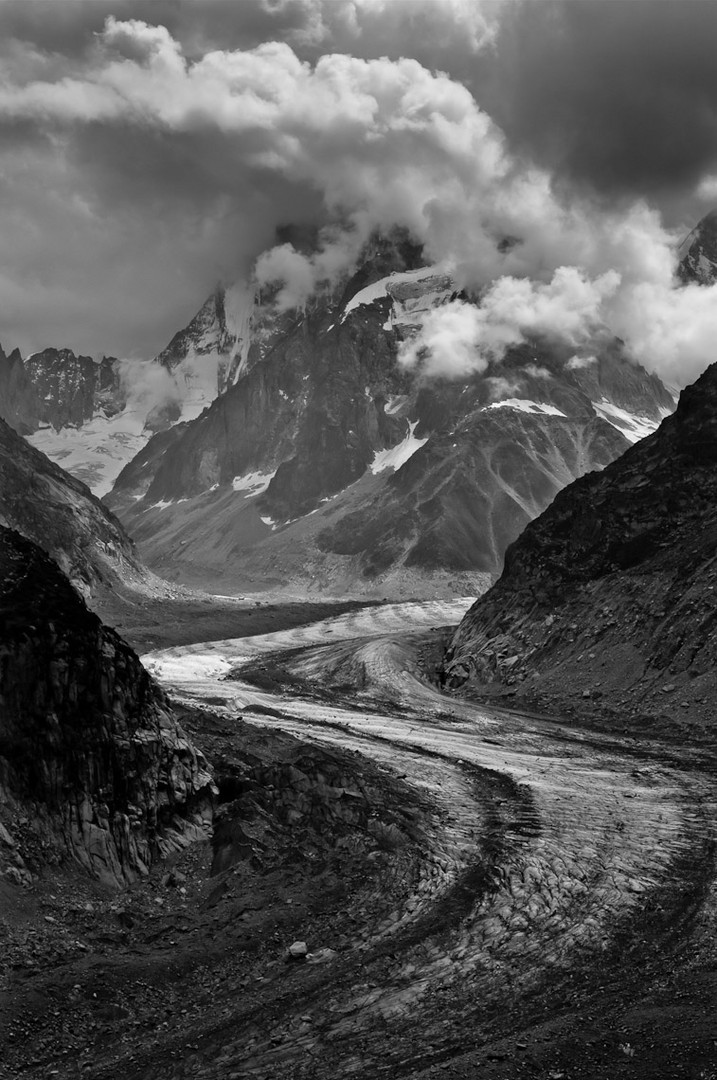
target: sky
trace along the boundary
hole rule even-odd
[[[406,228],[469,289],[485,295],[481,316],[457,308],[425,330],[437,358],[453,346],[478,371],[492,353],[535,332],[561,337],[585,358],[604,332],[621,335],[634,358],[680,386],[709,364],[717,334],[717,296],[712,289],[675,289],[674,270],[676,242],[717,202],[717,4],[692,0],[292,0],[0,0],[0,343],[29,352],[51,345],[96,355],[151,357],[186,323],[215,285],[255,271],[260,281],[280,281],[284,305],[301,304],[322,284],[350,271],[368,235],[398,225]],[[275,242],[277,226],[290,223],[317,226],[322,240],[313,257]],[[416,348],[405,362],[420,363]]]

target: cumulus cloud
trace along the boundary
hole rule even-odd
[[[247,272],[255,256],[258,282],[275,284],[279,307],[302,306],[315,291],[349,271],[371,232],[402,225],[423,245],[428,257],[447,266],[460,288],[481,294],[480,307],[449,306],[427,321],[402,360],[427,372],[478,370],[511,343],[546,335],[587,351],[591,335],[607,328],[623,337],[635,358],[680,384],[705,365],[713,323],[707,291],[674,287],[677,231],[664,228],[659,212],[641,199],[618,199],[610,207],[581,188],[566,189],[554,182],[561,166],[536,152],[544,167],[522,156],[521,128],[507,122],[512,144],[472,94],[482,71],[527,42],[525,29],[544,7],[546,25],[588,25],[552,4],[516,5],[498,20],[495,5],[449,0],[438,4],[391,0],[299,0],[190,7],[157,1],[154,25],[146,21],[147,5],[118,0],[111,11],[99,0],[96,5],[62,5],[65,51],[51,49],[42,21],[14,5],[16,52],[1,81],[0,222],[3,234],[0,299],[20,337],[37,323],[38,298],[48,314],[42,337],[65,325],[76,336],[60,341],[86,351],[147,351],[160,349],[158,308],[167,337],[199,307],[198,284]],[[312,252],[285,243],[271,248],[278,224],[312,224],[321,238]],[[463,75],[461,81],[418,61],[428,53]],[[56,5],[39,5],[60,35]],[[546,49],[544,28],[535,41]]]
[[[260,255],[254,264],[253,275],[258,285],[276,284],[280,286],[273,299],[274,306],[280,311],[304,307],[311,296],[335,284],[337,280],[354,266],[368,237],[366,229],[349,230],[328,228],[321,232],[317,249],[308,253],[298,251],[291,242],[275,246]]]
[[[116,265],[100,240],[122,246],[133,233],[137,262],[148,267],[155,282],[185,274],[210,280],[243,272],[282,222],[345,222],[348,235],[365,239],[373,229],[405,224],[419,235],[425,230],[426,205],[443,189],[458,198],[468,182],[504,171],[500,135],[464,87],[408,58],[364,60],[335,52],[306,62],[284,41],[265,42],[248,49],[221,49],[189,57],[167,28],[110,16],[89,46],[65,66],[36,67],[0,83],[0,124],[5,134],[20,133],[22,153],[32,151],[45,184],[50,167],[56,193],[69,203],[75,218],[64,262],[76,266],[75,245],[106,266]],[[328,242],[313,276],[318,280],[329,264],[345,265],[347,240]],[[24,188],[31,166],[18,169],[22,154],[8,164],[18,174],[11,193],[16,217],[28,200]],[[186,296],[169,280],[151,291],[172,296],[172,320]],[[42,214],[54,222],[43,233],[49,247],[64,225],[43,207]],[[176,236],[174,258],[163,265],[158,255],[167,236]],[[100,343],[105,350],[127,351],[112,340]],[[116,330],[133,322],[118,312]],[[35,218],[28,207],[23,231]],[[113,322],[109,304],[104,307],[107,324]],[[97,275],[87,274],[95,290]]]
[[[425,315],[418,335],[404,344],[399,353],[399,364],[408,369],[420,368],[421,374],[426,377],[461,378],[485,371],[492,358],[491,348],[485,340],[485,325],[479,308],[461,301],[454,301],[429,312]],[[493,339],[492,346],[503,350],[516,339],[509,336],[498,344],[497,339]]]
[[[649,369],[657,372],[667,381],[681,387],[692,381],[710,364],[717,360],[717,285],[707,286],[691,285],[677,289],[667,289],[659,283],[647,282],[637,284],[616,300],[611,313],[611,326],[619,336],[623,337],[634,355]]]
[[[419,370],[424,377],[459,378],[486,370],[491,361],[500,361],[508,348],[536,337],[557,340],[575,346],[591,338],[603,325],[603,306],[606,299],[614,295],[620,283],[619,275],[611,270],[595,280],[590,280],[574,267],[560,267],[547,284],[507,277],[501,278],[488,289],[477,304],[457,300],[428,312],[423,318],[418,335],[404,344],[399,354],[399,362],[406,368]],[[537,377],[549,374],[533,364],[524,370]]]
[[[566,366],[568,370],[583,370],[589,368],[597,363],[597,357],[593,355],[589,355],[583,356],[575,354],[566,361]]]
[[[159,364],[149,361],[128,358],[120,360],[119,367],[120,384],[130,408],[136,408],[141,414],[147,414],[152,408],[180,404],[181,394],[175,378],[166,368]]]

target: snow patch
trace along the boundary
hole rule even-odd
[[[384,412],[389,415],[397,413],[408,400],[410,396],[406,395],[390,395],[384,406]]]
[[[659,425],[659,421],[646,416],[634,415],[603,398],[600,402],[593,401],[592,404],[596,414],[604,419],[623,434],[631,443],[635,443],[654,432]],[[660,409],[661,419],[670,414],[670,410]]]
[[[434,265],[403,272],[395,272],[367,286],[358,292],[348,301],[341,315],[342,324],[349,314],[361,306],[366,306],[386,298],[391,299],[392,309],[384,325],[384,329],[390,330],[396,322],[419,322],[421,313],[449,298],[453,291],[453,285],[445,270]],[[434,288],[425,290],[420,285],[418,289],[411,289],[412,284],[435,279]]]
[[[341,316],[341,322],[343,323],[349,314],[361,306],[367,306],[379,300],[386,298],[386,285],[390,277],[385,277],[375,282],[356,293],[347,303]]]
[[[391,448],[375,452],[374,460],[369,466],[372,473],[377,474],[389,468],[397,471],[423,446],[427,443],[428,437],[421,439],[416,438],[414,433],[419,421],[409,422],[409,432],[402,442]]]
[[[253,497],[266,491],[275,474],[275,471],[269,474],[265,474],[257,471],[241,476],[237,476],[233,478],[232,483],[233,490],[236,492],[242,491],[248,493],[243,497],[248,498]]]
[[[547,403],[537,402],[527,399],[509,398],[501,401],[492,403],[481,410],[501,408],[506,407],[515,409],[530,414],[537,414],[563,416],[567,415],[556,407]]]

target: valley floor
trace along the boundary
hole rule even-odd
[[[470,600],[364,607],[257,635],[172,645],[143,658],[185,712],[183,721],[215,766],[222,796],[214,847],[197,845],[122,896],[109,896],[58,873],[33,889],[22,910],[5,908],[6,970],[0,1010],[7,1076],[141,1080],[378,1077],[585,1078],[717,1078],[717,893],[714,858],[715,782],[713,753],[542,720],[444,696],[430,682],[447,624],[457,622]],[[296,939],[307,942],[308,960],[288,964],[287,949]]]

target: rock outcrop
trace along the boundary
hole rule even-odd
[[[4,629],[0,641],[0,796],[5,821],[12,827],[13,816],[31,820],[41,853],[37,862],[69,854],[104,882],[113,885],[131,882],[157,859],[186,844],[210,824],[214,789],[204,759],[189,741],[172,714],[165,697],[128,646],[93,615],[47,555],[16,532],[0,528],[0,618]]]
[[[21,435],[27,435],[37,430],[39,425],[40,405],[35,388],[26,370],[19,350],[15,349],[7,356],[0,345],[0,418],[8,424]]]
[[[98,410],[109,417],[120,411],[126,403],[117,358],[104,357],[99,362],[88,356],[77,356],[69,349],[48,348],[26,358],[24,366],[26,374],[35,391],[39,407],[38,422],[58,430],[65,427],[80,427],[95,416]]]

